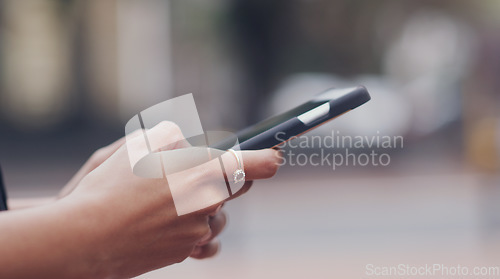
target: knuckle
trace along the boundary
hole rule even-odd
[[[90,158],[92,163],[98,164],[98,163],[103,161],[105,159],[107,152],[107,151],[106,147],[102,147],[104,148],[100,148],[93,153]]]
[[[171,135],[182,135],[181,129],[180,128],[176,123],[169,121],[163,121],[158,124],[158,127],[167,133]]]
[[[222,210],[216,215],[216,217],[219,221],[219,228],[222,230],[226,226],[227,222],[227,217],[226,213]]]
[[[185,139],[179,126],[173,122],[169,121],[162,121],[153,128],[157,131],[154,132],[155,138],[150,140],[156,141],[159,143],[161,142],[160,146],[163,148],[169,149],[176,145],[176,144],[181,141]]]

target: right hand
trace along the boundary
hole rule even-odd
[[[216,213],[222,203],[215,204],[204,209],[186,215],[178,216],[174,204],[172,195],[165,179],[140,178],[132,173],[125,144],[105,161],[86,176],[71,194],[60,201],[66,201],[76,207],[84,220],[86,231],[81,233],[86,244],[86,263],[93,268],[97,277],[131,277],[172,264],[181,262],[189,256],[200,258],[214,254],[214,236],[221,230],[225,223],[225,217],[220,217],[223,213]],[[279,160],[278,151],[268,149],[256,151],[242,151],[241,153],[248,182],[240,192],[247,191],[252,180],[270,178],[277,172]],[[170,122],[163,122],[148,131],[148,138],[173,142],[183,138],[179,128]],[[187,188],[212,182],[208,178],[218,170],[208,163],[195,168],[197,170],[185,176],[182,181]]]

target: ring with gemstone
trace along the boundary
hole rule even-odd
[[[235,184],[239,183],[240,182],[245,181],[245,177],[246,175],[243,169],[241,161],[239,157],[236,152],[232,149],[228,149],[228,151],[234,155],[237,161],[238,166],[236,170],[233,173],[233,180]]]

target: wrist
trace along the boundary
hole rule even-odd
[[[105,228],[100,221],[100,215],[99,206],[96,202],[89,199],[85,199],[72,197],[68,197],[58,201],[53,204],[61,215],[60,217],[67,225],[65,229],[66,233],[69,237],[68,241],[69,245],[65,247],[67,254],[73,256],[66,258],[66,264],[71,278],[110,278],[109,266],[107,265],[106,256],[103,252],[105,245],[103,237]]]

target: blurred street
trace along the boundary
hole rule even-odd
[[[256,183],[248,195],[227,205],[226,209],[229,213],[229,224],[222,236],[222,250],[216,258],[206,261],[189,260],[185,263],[147,274],[139,278],[351,278],[364,278],[366,264],[414,264],[487,265],[497,266],[500,255],[500,209],[497,202],[500,192],[498,179],[490,181],[472,173],[434,170],[424,175],[403,174],[392,176],[361,172],[353,177],[326,171],[320,172],[313,170],[298,173],[283,169],[274,179]]]

